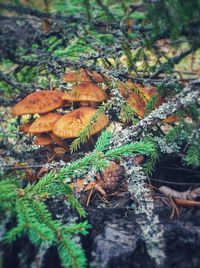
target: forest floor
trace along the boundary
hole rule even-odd
[[[87,235],[76,236],[74,240],[83,246],[87,259],[88,267],[117,268],[151,268],[155,267],[174,268],[200,268],[200,179],[200,168],[192,168],[184,164],[181,155],[171,153],[161,158],[156,165],[154,172],[149,177],[145,184],[146,188],[150,191],[150,197],[153,202],[153,211],[152,202],[147,203],[146,207],[148,211],[152,210],[155,217],[150,218],[147,226],[143,229],[144,215],[136,213],[134,209],[137,205],[137,201],[127,188],[127,181],[124,176],[123,186],[112,193],[102,194],[95,186],[86,191],[78,191],[75,186],[74,192],[87,213],[87,219],[92,228]],[[50,171],[56,172],[65,165],[83,157],[88,154],[88,147],[92,150],[91,144],[82,147],[76,152],[72,153],[59,150],[53,152],[42,146],[35,146],[32,135],[27,135],[19,131],[20,121],[11,115],[11,108],[17,101],[17,97],[20,90],[17,90],[12,100],[10,92],[5,92],[3,100],[9,104],[0,106],[0,126],[2,142],[0,144],[0,169],[1,179],[14,177],[19,180],[20,190],[27,185],[37,183]],[[47,250],[43,249],[40,253],[42,261],[38,257],[37,247],[31,244],[27,236],[18,239],[11,245],[2,245],[2,252],[4,268],[58,268],[62,266],[56,249],[53,245]],[[183,84],[200,76],[200,48],[177,64],[174,71]],[[45,203],[49,209],[54,219],[58,219],[63,223],[69,223],[68,219],[74,217],[77,223],[81,221],[71,208],[63,200],[56,197],[48,199]],[[161,39],[159,45],[164,52],[168,53],[169,58],[177,55],[177,50],[171,47],[169,39]],[[15,226],[16,220],[12,218],[5,227],[9,229]],[[163,134],[172,128],[170,124],[162,124]],[[156,231],[152,228],[151,219],[155,219],[157,226]],[[155,61],[154,55],[148,55],[153,65]],[[120,59],[122,63],[127,64],[127,57]],[[181,50],[188,50],[187,45],[183,44]],[[194,189],[198,189],[193,199]],[[141,64],[141,70],[144,62],[140,62],[137,67]],[[19,99],[25,96],[19,94]],[[99,137],[95,135],[94,142]],[[0,71],[4,71],[3,64]],[[22,121],[30,117],[25,116]],[[18,32],[19,36],[25,34]],[[150,244],[155,242],[152,248]],[[150,243],[151,235],[153,238]],[[157,248],[157,252],[153,251]]]

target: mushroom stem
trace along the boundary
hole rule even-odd
[[[90,106],[90,102],[88,101],[81,101],[80,103],[80,107],[89,107]]]
[[[53,148],[54,150],[54,145],[52,144],[47,145],[46,147],[51,154],[55,154]]]
[[[80,107],[88,107],[97,108],[98,106],[98,102],[90,101],[81,101],[80,103]]]
[[[58,137],[51,132],[49,133],[53,141],[58,145],[63,148],[67,151],[70,151],[69,146],[69,145],[65,143],[65,142],[61,140],[62,139]]]
[[[98,103],[96,102],[90,101],[90,107],[95,108],[99,107],[98,106]]]

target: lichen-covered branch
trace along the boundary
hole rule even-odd
[[[174,113],[181,108],[187,106],[191,103],[195,101],[200,95],[200,79],[196,79],[196,80],[192,82],[187,86],[171,100],[163,104],[157,109],[152,112],[135,126],[132,126],[118,132],[113,138],[112,143],[111,141],[111,146],[119,146],[122,144],[126,144],[135,140],[139,139],[143,137],[145,133],[148,133],[152,127],[160,122],[168,116]]]

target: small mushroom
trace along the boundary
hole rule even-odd
[[[146,98],[146,103],[153,97],[151,96],[155,96],[156,95],[158,99],[156,106],[157,109],[160,105],[161,105],[166,102],[166,99],[161,96],[160,95],[157,91],[156,93],[156,88],[151,86],[147,87],[142,87],[140,88],[140,92],[142,92]],[[179,120],[178,116],[174,115],[170,115],[172,116],[169,116],[165,119],[162,121],[165,123],[173,123],[178,121]]]
[[[65,100],[73,102],[80,102],[80,106],[84,107],[91,106],[96,109],[98,102],[101,102],[107,99],[107,96],[103,89],[101,88],[97,85],[92,83],[86,82],[83,83],[79,84],[72,87],[72,90],[68,91],[66,91],[63,95],[62,99]]]
[[[58,156],[64,156],[66,152],[66,150],[64,148],[55,146],[53,149],[54,153]]]
[[[70,151],[69,146],[67,143],[60,138],[56,136],[56,135],[51,132],[49,134],[51,137],[54,143],[55,143],[64,149],[66,150],[64,151]]]
[[[26,122],[20,125],[19,130],[24,133],[29,133],[29,129],[31,125],[33,122],[34,121],[29,121],[31,122]]]
[[[127,98],[127,102],[130,104],[131,108],[132,106],[133,108],[139,116],[143,118],[144,116],[145,109],[145,105],[141,98],[136,94],[132,92],[129,95],[128,100]]]
[[[155,106],[159,106],[162,102],[163,104],[164,100],[156,90],[156,88],[152,86],[141,86],[141,85],[137,87],[138,91],[144,96],[145,102],[146,104],[153,96],[157,96],[158,100],[157,105]]]
[[[138,88],[140,85],[136,83],[133,83],[129,81],[128,81],[125,83],[119,82],[118,85],[118,89],[120,93],[124,98],[128,98],[128,97],[131,92],[136,92],[134,93],[138,92]],[[134,89],[136,90],[133,90]]]
[[[91,119],[97,110],[93,108],[89,107],[84,107],[77,109],[70,112],[60,118],[55,124],[53,128],[53,133],[57,136],[63,138],[73,138],[77,137],[90,122]],[[102,114],[92,126],[91,133],[91,135],[94,135],[105,127],[106,127],[109,122],[109,121],[108,117],[104,114]]]
[[[42,115],[33,122],[29,128],[28,132],[31,133],[35,134],[38,133],[43,133],[51,131],[54,125],[59,118],[63,116],[62,115],[57,113],[48,113],[43,115]]]
[[[41,133],[43,134],[39,134],[35,137],[34,142],[36,145],[46,146],[52,143],[53,141],[51,137],[47,134],[45,133]]]
[[[150,86],[144,86],[140,84],[134,83],[130,81],[129,81],[125,83],[121,83],[118,85],[119,89],[119,90],[123,97],[127,98],[128,103],[133,107],[139,116],[143,118],[144,116],[145,110],[145,106],[150,100],[153,96],[157,96],[158,99],[156,104],[156,108],[157,108],[164,103],[165,103],[166,100],[156,91],[156,87]],[[172,115],[163,120],[164,123],[173,123],[179,120],[179,119],[176,115]],[[141,96],[142,94],[143,98]],[[128,98],[126,97],[129,96]]]
[[[81,70],[71,72],[66,74],[65,73],[63,78],[64,82],[95,82],[100,83],[104,82],[104,77],[95,71],[87,70],[83,69],[79,69]]]
[[[30,94],[22,100],[15,105],[12,109],[12,114],[15,116],[25,115],[28,114],[42,114],[56,109],[62,106],[63,102],[62,97],[63,93],[61,91],[49,90],[40,90]]]

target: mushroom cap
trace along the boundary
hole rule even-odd
[[[156,87],[150,86],[143,86],[138,87],[138,89],[143,96],[144,96],[145,102],[146,104],[153,96],[157,96],[158,101],[157,99],[156,107],[157,107],[164,103],[165,101],[163,97],[156,91]]]
[[[134,83],[129,80],[125,83],[119,83],[118,86],[119,90],[122,95],[122,96],[126,98],[128,93],[132,92],[138,95],[142,95],[145,102],[146,104],[154,95],[158,96],[158,105],[162,104],[163,103],[163,99],[160,95],[156,90],[156,87],[150,86],[143,86],[143,85],[138,83]]]
[[[127,98],[129,94],[130,93],[135,91],[133,90],[137,91],[135,93],[141,90],[138,89],[142,86],[140,84],[136,83],[134,83],[128,80],[126,83],[121,83],[123,82],[118,83],[118,89],[121,94],[124,98]]]
[[[139,89],[138,90],[143,94],[146,99],[147,100],[148,100],[154,95],[159,94],[156,92],[156,88],[151,86],[141,86],[137,88]]]
[[[144,117],[145,107],[145,105],[141,98],[136,94],[132,92],[128,95],[130,96],[128,97],[127,101],[130,105],[132,108],[133,106],[133,108],[140,117]]]
[[[35,113],[42,114],[51,111],[60,107],[63,103],[62,97],[63,93],[61,91],[47,90],[40,90],[30,94],[22,100],[15,105],[12,109],[12,113],[14,116],[18,116],[28,114],[37,114]]]
[[[104,82],[104,80],[103,76],[96,72],[97,71],[92,71],[83,69],[79,69],[81,70],[71,72],[69,73],[64,74],[63,80],[65,81],[63,82],[92,82],[93,79],[96,82],[100,83]]]
[[[42,133],[46,132],[51,131],[53,127],[56,122],[62,115],[57,113],[49,113],[42,115],[33,122],[29,128],[29,133]]]
[[[63,95],[62,99],[64,100],[73,101],[86,101],[101,102],[107,99],[107,96],[103,89],[98,86],[98,85],[88,82],[86,82],[73,86],[72,90],[68,91],[66,91]]]
[[[36,145],[41,145],[45,146],[51,144],[52,142],[52,138],[46,133],[41,133],[43,134],[39,134],[35,137],[34,142]]]
[[[84,128],[89,124],[92,117],[95,113],[97,110],[93,108],[89,107],[84,107],[77,109],[70,112],[60,118],[55,124],[53,128],[53,133],[57,136],[64,138],[73,138],[77,137]],[[92,125],[91,134],[92,135],[93,135],[98,132],[105,127],[109,122],[109,121],[108,117],[104,114],[103,114],[98,117],[96,122]]]
[[[31,122],[26,122],[20,125],[19,129],[20,131],[25,133],[29,133],[29,129],[31,125],[33,122],[34,121],[29,121]]]

